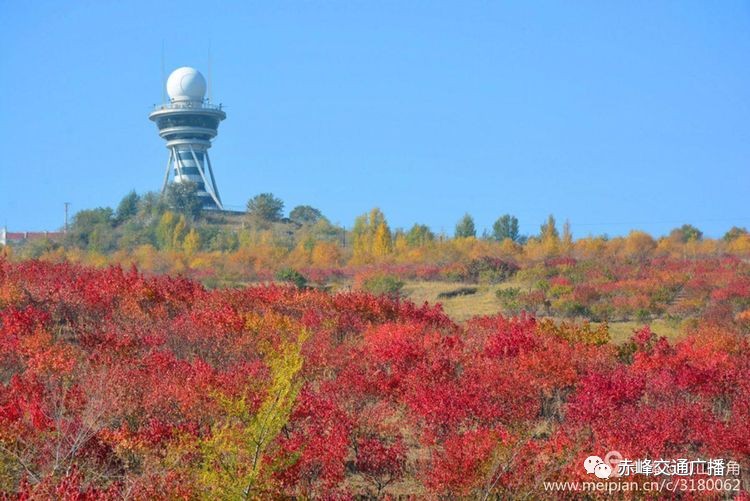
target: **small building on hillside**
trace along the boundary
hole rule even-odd
[[[57,241],[62,240],[65,232],[9,232],[6,227],[0,228],[0,245],[22,244],[28,241],[41,240],[47,239]]]

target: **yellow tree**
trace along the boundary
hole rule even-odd
[[[286,266],[297,269],[308,267],[311,261],[311,257],[314,241],[312,247],[310,244],[311,239],[310,238],[299,241],[295,247],[286,257]]]
[[[396,235],[394,241],[393,248],[395,253],[399,256],[406,254],[409,249],[408,241],[406,236],[403,232],[399,231]]]
[[[352,238],[353,252],[352,261],[356,263],[367,263],[370,259],[370,253],[371,243],[368,225],[368,220],[367,215],[361,215],[356,218],[352,232]]]
[[[161,217],[156,229],[156,236],[158,247],[161,249],[168,249],[172,245],[173,239],[173,229],[175,225],[175,215],[171,211],[167,211]]]
[[[392,251],[392,241],[389,229],[383,213],[377,208],[373,208],[369,214],[364,214],[356,218],[353,230],[352,229],[353,251],[352,261],[356,264],[360,264],[372,262],[374,256],[382,256]],[[380,239],[378,239],[378,232],[380,232]]]
[[[540,240],[544,254],[548,257],[558,255],[560,240],[558,231],[556,227],[556,222],[553,215],[549,215],[547,221],[540,227]]]
[[[565,254],[569,254],[573,249],[573,238],[571,229],[570,224],[568,220],[566,220],[563,226],[563,230],[561,242],[561,249]]]
[[[625,255],[629,258],[639,260],[644,260],[648,258],[656,247],[657,244],[649,234],[642,231],[632,230],[625,240],[624,251]]]
[[[182,245],[185,253],[190,256],[194,255],[200,248],[201,243],[200,236],[196,230],[192,228],[185,237]]]
[[[185,218],[182,214],[176,224],[172,232],[172,239],[171,248],[178,250],[182,247],[182,242],[185,235],[187,231],[187,223]]]
[[[252,412],[252,404],[245,395],[233,398],[219,395],[218,400],[224,411],[224,418],[212,426],[212,435],[201,444],[203,459],[199,479],[207,496],[212,499],[256,499],[270,496],[274,492],[271,466],[262,461],[269,446],[287,423],[302,383],[299,374],[303,366],[302,345],[307,337],[307,332],[303,329],[296,340],[283,344],[278,349],[266,348],[265,359],[270,372],[270,383],[263,401],[256,412]]]
[[[583,259],[592,259],[604,255],[608,247],[608,242],[605,238],[600,236],[598,237],[589,236],[576,240],[575,245],[575,252],[577,257]]]
[[[332,267],[336,267],[340,265],[342,254],[340,247],[336,243],[330,242],[317,242],[313,248],[311,257],[312,265],[321,268]]]
[[[734,239],[729,243],[727,247],[729,252],[745,256],[750,255],[750,235],[744,234]]]
[[[384,219],[378,225],[375,231],[372,253],[378,257],[385,257],[393,251],[393,246],[391,233],[387,224]]]
[[[546,222],[541,225],[540,230],[540,239],[543,241],[549,239],[559,240],[559,234],[556,225],[556,221],[553,215],[550,214]]]

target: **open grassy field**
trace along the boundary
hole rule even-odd
[[[496,314],[500,312],[500,305],[495,293],[496,289],[512,287],[521,287],[520,283],[510,282],[494,285],[480,284],[472,285],[477,289],[476,293],[449,298],[438,298],[438,294],[457,290],[468,285],[457,282],[408,281],[404,287],[404,295],[419,305],[425,302],[432,304],[441,303],[445,312],[456,321],[463,322],[474,316]],[[633,331],[642,327],[644,323],[633,321],[609,322],[609,332],[613,343],[618,344],[625,342],[632,335]],[[683,333],[679,326],[675,326],[662,319],[656,319],[648,323],[654,332],[673,341],[681,337]]]
[[[441,303],[445,312],[453,319],[460,322],[479,315],[492,315],[500,312],[500,304],[494,292],[501,287],[509,287],[515,285],[511,283],[499,285],[475,285],[478,291],[474,294],[459,296],[452,298],[438,298],[438,294],[456,290],[467,286],[467,284],[455,282],[408,281],[404,287],[404,294],[418,305],[428,301],[430,304]]]
[[[613,322],[609,323],[609,331],[612,343],[619,344],[626,341],[632,335],[634,330],[642,328],[644,324],[636,321],[628,321],[624,322]],[[674,342],[685,334],[679,326],[675,326],[662,319],[656,319],[647,323],[658,336],[665,336],[670,342]]]

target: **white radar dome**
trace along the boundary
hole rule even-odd
[[[172,101],[202,101],[206,92],[206,81],[202,74],[196,69],[189,67],[180,67],[172,72],[166,81],[167,92]]]

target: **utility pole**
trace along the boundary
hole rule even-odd
[[[70,202],[64,202],[65,216],[65,220],[64,233],[67,234],[68,230],[68,217]]]

